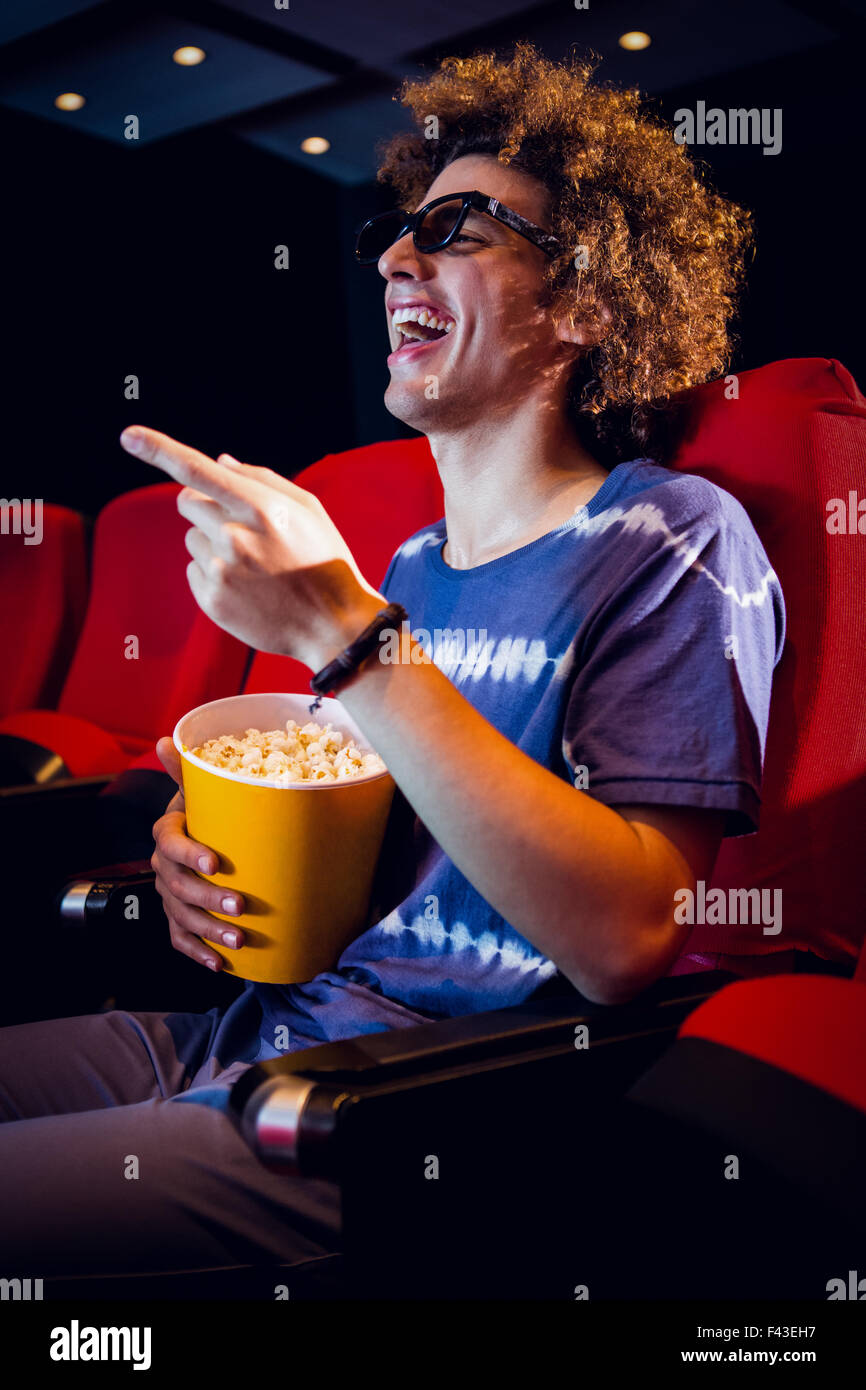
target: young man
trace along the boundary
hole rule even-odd
[[[777,579],[743,509],[722,490],[654,462],[659,401],[723,369],[728,322],[748,234],[746,215],[702,187],[670,133],[638,116],[635,95],[593,88],[587,68],[553,66],[521,46],[510,63],[453,60],[405,94],[421,126],[436,112],[440,138],[398,137],[382,167],[413,216],[374,219],[359,236],[359,255],[382,273],[390,341],[388,409],[428,437],[445,489],[445,517],[399,547],[380,593],[366,579],[317,499],[277,475],[223,456],[215,462],[148,429],[125,430],[123,446],[185,484],[178,508],[190,522],[188,582],[205,613],[254,648],[294,655],[318,673],[392,601],[404,605],[414,631],[476,634],[466,648],[440,647],[429,661],[409,642],[396,662],[367,657],[337,691],[400,789],[368,926],[331,970],[300,986],[249,986],[229,1009],[204,1015],[112,1014],[5,1029],[8,1125],[0,1133],[0,1160],[11,1167],[0,1223],[40,1274],[56,1259],[38,1233],[62,1212],[62,1260],[101,1270],[214,1263],[266,1253],[297,1261],[338,1239],[335,1194],[329,1185],[279,1180],[260,1169],[222,1112],[230,1084],[252,1061],[280,1055],[275,1029],[288,1025],[292,1048],[521,1002],[559,973],[593,1002],[625,1001],[675,966],[689,930],[675,921],[675,893],[710,875],[721,837],[756,829],[772,673],[783,643],[784,611]],[[180,791],[154,829],[156,876],[176,948],[217,970],[222,963],[207,940],[229,940],[224,893],[195,875],[215,868],[213,852],[187,837]],[[118,1176],[121,1154],[142,1152],[142,1185],[131,1205]],[[70,1175],[44,1152],[48,1137],[88,1159]],[[160,740],[160,756],[181,783],[171,740]]]

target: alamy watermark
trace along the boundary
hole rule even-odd
[[[0,1278],[0,1301],[41,1301],[43,1297],[43,1278],[21,1278],[17,1277],[9,1278]]]
[[[857,535],[866,535],[866,497],[861,498],[855,489],[850,489],[846,498],[832,498],[827,501],[825,509],[827,513],[826,528],[828,534]]]
[[[762,144],[764,155],[776,155],[782,151],[782,108],[733,108],[726,111],[720,108],[707,108],[705,101],[697,101],[695,111],[682,107],[674,113],[674,139],[677,144],[706,145]]]
[[[466,664],[472,666],[489,647],[490,640],[486,629],[438,628],[431,630],[420,628],[411,631],[409,622],[404,620],[400,630],[385,627],[380,634],[379,660],[384,664],[435,664],[446,668]]]
[[[0,535],[24,535],[24,545],[39,545],[43,537],[43,499],[0,499]]]
[[[694,891],[685,887],[674,892],[675,909],[674,918],[677,923],[691,925],[762,925],[763,935],[778,935],[782,929],[782,889],[730,889],[726,891],[720,888],[708,889],[704,880],[699,880]]]
[[[825,1286],[829,1301],[849,1300],[856,1301],[866,1301],[866,1278],[861,1278],[856,1270],[848,1270],[847,1279],[840,1277],[835,1277],[828,1280]]]
[[[58,1325],[52,1329],[49,1356],[53,1361],[132,1361],[134,1371],[147,1370],[151,1367],[151,1343],[152,1331],[151,1327],[81,1326],[77,1319],[72,1319],[69,1326]]]

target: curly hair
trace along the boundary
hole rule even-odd
[[[546,268],[541,302],[557,317],[584,324],[595,340],[580,356],[569,388],[569,410],[579,437],[607,467],[639,451],[662,461],[671,445],[678,393],[725,372],[734,346],[728,323],[734,313],[752,240],[752,214],[713,191],[667,125],[640,110],[640,93],[594,82],[597,56],[554,64],[527,42],[519,42],[506,60],[489,51],[445,59],[429,77],[404,81],[398,98],[412,111],[417,129],[395,135],[380,150],[379,181],[391,186],[404,210],[416,207],[438,172],[464,154],[491,154],[540,180],[549,193],[548,227],[566,248]],[[438,139],[426,139],[422,127],[432,113],[438,119]]]

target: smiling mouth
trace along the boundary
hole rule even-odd
[[[397,352],[410,345],[428,344],[442,340],[452,332],[456,325],[454,320],[443,315],[441,318],[425,309],[415,306],[396,310],[391,321],[399,338]]]

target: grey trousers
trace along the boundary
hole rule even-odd
[[[299,1264],[341,1249],[339,1188],[328,1181],[275,1175],[261,1165],[222,1110],[193,1102],[194,1090],[229,1084],[250,1065],[236,1061],[222,1070],[211,1049],[218,1018],[211,1015],[116,1012],[22,1024],[0,1030],[0,1278],[190,1271],[263,1263]]]

